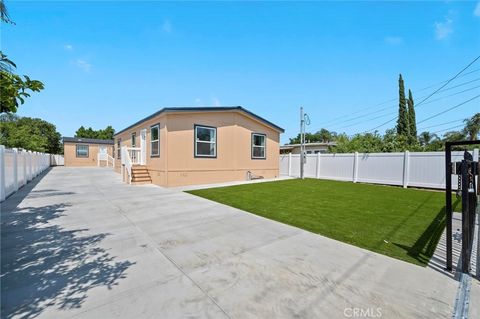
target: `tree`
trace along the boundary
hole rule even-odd
[[[9,59],[7,57],[1,50],[0,53],[0,113],[9,112],[15,113],[17,111],[19,104],[24,104],[26,98],[30,97],[29,91],[34,92],[38,92],[44,89],[43,83],[37,80],[33,80],[25,75],[23,77],[15,74],[13,72],[16,68],[15,63]],[[7,9],[3,0],[0,0],[0,19],[2,22],[14,24],[9,17]]]
[[[449,131],[444,134],[443,142],[461,141],[466,139],[466,136],[464,132],[458,131]]]
[[[8,12],[8,11],[3,0],[0,0],[0,19],[1,21],[6,23],[15,24],[10,18]]]
[[[405,96],[404,82],[401,73],[399,76],[399,112],[398,116],[396,129],[398,135],[409,136],[409,125],[408,120],[407,105],[406,101]]]
[[[476,140],[480,131],[480,113],[476,113],[476,114],[472,116],[472,118],[464,120],[465,126],[464,130],[464,134],[468,136],[469,140]]]
[[[434,141],[439,140],[438,136],[434,133],[428,132],[429,131],[425,131],[421,133],[420,132],[419,139],[420,145],[425,148],[426,147]]]
[[[416,141],[417,141],[417,136],[416,119],[414,103],[413,96],[411,91],[409,88],[409,96],[407,101],[408,107],[408,114],[409,134],[412,143]]]
[[[305,140],[308,142],[321,142],[326,143],[334,141],[337,135],[337,133],[336,132],[332,132],[324,128],[323,128],[313,134],[311,133],[306,133],[305,136]],[[299,144],[300,142],[300,135],[299,133],[296,137],[288,139],[290,140],[289,144]]]
[[[43,120],[37,118],[21,117],[8,113],[0,115],[0,144],[10,148],[21,148],[32,151],[45,152],[53,154],[58,154],[62,153],[61,135],[56,129],[55,125]]]
[[[82,138],[104,139],[113,139],[113,137],[115,133],[115,131],[112,126],[108,125],[105,129],[95,130],[94,130],[90,127],[86,130],[84,126],[82,126],[75,132],[75,137]]]

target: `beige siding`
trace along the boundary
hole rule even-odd
[[[140,130],[147,127],[147,167],[150,173],[153,183],[166,186],[176,186],[213,183],[240,180],[245,180],[247,171],[269,178],[275,177],[279,175],[278,155],[279,151],[279,132],[259,121],[241,112],[231,111],[220,111],[218,112],[195,112],[162,114],[137,125],[115,137],[115,148],[118,137],[122,139],[121,145],[131,147],[131,133],[136,131],[137,139],[137,147],[140,147]],[[217,158],[199,158],[194,156],[194,128],[195,124],[216,127],[217,129]],[[266,134],[266,159],[251,159],[251,141],[252,133],[259,133]],[[160,122],[160,157],[150,157],[150,126]],[[120,172],[120,161],[117,159],[117,171]]]
[[[106,146],[108,154],[112,157],[113,151],[113,145],[97,144],[78,143],[70,142],[64,142],[64,160],[65,166],[75,167],[90,166],[98,166],[98,158],[99,146]],[[88,157],[76,157],[76,145],[88,145],[89,148]]]

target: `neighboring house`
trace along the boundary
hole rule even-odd
[[[334,142],[315,142],[311,143],[305,143],[305,149],[307,154],[327,153],[328,151],[329,146],[334,146],[337,144]],[[300,154],[300,144],[288,144],[280,146],[280,154],[288,154],[290,153],[295,154]]]
[[[113,146],[114,142],[113,140],[91,139],[85,138],[63,137],[64,151],[64,166],[107,166],[109,159],[113,161]]]
[[[189,107],[165,108],[137,122],[115,134],[116,171],[121,172],[126,182],[151,182],[158,185],[169,186],[177,186],[214,183],[245,180],[251,177],[273,178],[279,176],[279,163],[278,158],[280,133],[285,132],[282,128],[243,108],[239,107]]]

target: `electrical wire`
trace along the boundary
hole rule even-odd
[[[454,80],[462,73],[478,60],[480,59],[480,56],[478,56],[466,66],[450,79],[447,81],[440,87],[434,91],[425,98],[415,106],[417,107],[422,104],[424,103],[431,97],[437,93],[446,86]],[[364,132],[369,132],[374,131],[383,126],[397,119],[398,117],[397,115],[396,117],[389,120],[369,130],[368,130]],[[435,117],[449,111],[450,110],[448,110],[444,112],[434,116]],[[422,122],[417,122],[417,124],[421,123]],[[425,121],[431,118],[427,118]],[[456,106],[457,107],[461,105]]]
[[[474,100],[480,97],[480,95],[477,95],[463,102],[452,107],[446,109],[427,118],[417,122],[417,125],[424,122],[439,116],[452,110],[457,108]]]

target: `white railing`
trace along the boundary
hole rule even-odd
[[[115,168],[115,158],[111,156],[108,153],[107,155],[107,166],[108,168],[111,164],[112,168]]]
[[[129,156],[133,165],[140,164],[141,164],[141,148],[136,148],[129,147],[125,148],[127,149]]]
[[[107,158],[108,154],[106,153],[100,153],[100,151],[97,155],[97,166],[101,166],[101,162],[103,161],[107,161],[109,159]],[[108,163],[107,164],[108,166]]]
[[[113,169],[115,166],[115,159],[107,153],[98,153],[97,157],[98,161],[98,164],[96,164],[100,167],[101,166],[101,162],[105,162],[105,166],[109,168],[110,164]]]
[[[0,201],[4,201],[9,196],[14,193],[20,188],[25,185],[53,164],[54,165],[58,165],[58,163],[53,163],[50,154],[14,149],[8,149],[4,146],[0,144]],[[59,156],[56,160],[60,160]]]
[[[355,153],[323,154],[307,154],[304,169],[304,177],[311,178],[348,181],[392,185],[440,189],[445,188],[445,152],[406,152],[397,153]],[[286,154],[280,156],[280,175],[286,175],[294,177],[300,177],[300,154]],[[463,157],[463,152],[452,152],[452,161],[460,161]],[[452,177],[452,188],[457,189],[457,179]],[[479,152],[477,148],[473,152],[474,160],[478,160]]]
[[[141,148],[134,148],[123,146],[122,145],[121,152],[121,163],[124,168],[122,168],[122,177],[128,182],[126,183],[131,183],[132,179],[132,166],[134,165],[141,164]],[[126,172],[127,176],[124,175]]]

